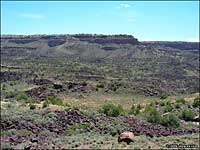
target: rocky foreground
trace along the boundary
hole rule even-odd
[[[142,121],[129,116],[122,116],[115,118],[109,117],[102,114],[87,114],[75,109],[68,109],[70,110],[52,112],[47,110],[39,113],[29,112],[33,116],[27,116],[27,113],[20,112],[16,112],[13,116],[9,116],[9,114],[3,113],[1,120],[1,131],[2,129],[1,138],[1,142],[10,144],[16,146],[24,142],[28,142],[33,143],[32,148],[38,145],[38,146],[50,141],[54,138],[62,136],[69,136],[74,135],[85,134],[91,132],[102,136],[109,135],[115,136],[120,133],[124,131],[129,131],[133,132],[137,136],[144,135],[148,137],[156,137],[165,136],[190,134],[198,132],[198,128],[194,128],[190,129],[182,128],[179,129],[169,128],[159,125],[154,125],[145,121]],[[46,130],[48,134],[42,134]],[[42,122],[42,119],[47,121]],[[29,149],[31,146],[29,143]],[[21,131],[18,133],[14,132]],[[41,118],[41,120],[36,120]],[[51,133],[51,136],[48,135]]]

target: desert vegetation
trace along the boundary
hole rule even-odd
[[[132,36],[124,35],[91,35],[80,34],[76,35],[45,35],[19,36],[5,35],[1,37],[1,132],[1,149],[60,149],[64,148],[75,149],[146,149],[150,148],[155,149],[166,148],[168,144],[192,145],[194,148],[198,148],[199,116],[200,99],[199,94],[199,54],[198,43],[170,42],[140,42]],[[118,142],[118,138],[125,130],[134,133],[134,139],[132,143]]]

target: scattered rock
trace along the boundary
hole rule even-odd
[[[32,146],[30,145],[28,145],[24,147],[24,150],[30,150]]]
[[[137,135],[145,135],[150,137],[157,136],[157,137],[162,136],[178,135],[189,134],[198,132],[198,128],[196,129],[189,129],[183,128],[179,129],[175,128],[171,128],[165,127],[161,125],[155,125],[151,123],[144,121],[136,119],[135,118],[126,116],[125,118],[124,116],[125,121],[128,122],[129,126],[127,129]]]
[[[31,142],[33,143],[37,143],[38,141],[38,139],[36,138],[31,138]]]
[[[25,91],[28,96],[31,97],[35,98],[37,100],[41,100],[39,101],[44,100],[48,97],[51,96],[53,96],[54,98],[55,94],[51,92],[44,86],[39,86],[41,87],[36,87],[29,90]]]
[[[130,142],[134,142],[134,134],[132,132],[126,131],[122,133],[121,133],[118,138],[118,142],[126,142],[128,145]]]
[[[196,115],[192,121],[195,122],[200,122],[200,118],[198,114],[197,117]]]
[[[62,89],[63,87],[63,85],[59,83],[54,83],[53,85],[55,89]]]

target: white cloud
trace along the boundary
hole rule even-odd
[[[132,6],[128,4],[121,4],[116,8],[128,8]]]
[[[199,42],[199,38],[190,38],[185,41],[192,42]]]
[[[44,15],[40,14],[20,14],[20,17],[31,19],[44,19],[46,17]]]

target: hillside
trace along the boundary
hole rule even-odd
[[[32,35],[28,36],[18,35],[1,35],[1,77],[1,149],[95,149],[164,149],[170,144],[177,144],[181,146],[189,145],[192,148],[198,148],[199,133],[199,108],[200,104],[199,89],[199,43],[181,42],[141,42],[133,36],[129,35],[104,35],[79,34],[75,35]],[[134,139],[129,145],[129,142],[120,142],[119,137],[125,130],[134,133]]]
[[[115,92],[120,92],[137,93],[145,95],[155,96],[181,94],[194,93],[199,91],[199,54],[198,43],[166,42],[140,42],[132,36],[126,35],[114,35],[110,36],[102,35],[88,35],[81,34],[79,35],[44,35],[22,36],[2,36],[1,41],[2,68],[2,81],[6,80],[8,74],[16,74],[16,69],[8,68],[11,66],[18,66],[17,74],[31,74],[31,77],[37,76],[37,78],[54,79],[60,81],[69,81],[76,80],[75,82],[91,82],[90,87],[94,84],[104,84],[105,91],[113,91],[112,87],[114,87]],[[30,79],[28,76],[22,79],[26,81]]]

